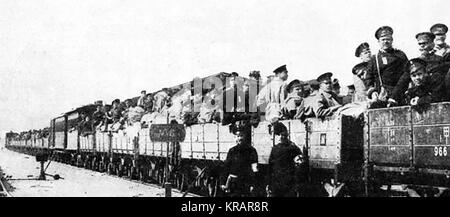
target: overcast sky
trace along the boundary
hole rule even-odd
[[[381,1],[345,0],[313,1],[309,0],[277,1],[248,0],[244,1],[232,0],[160,0],[156,1],[98,0],[0,0],[0,110],[0,129],[2,138],[5,131],[14,130],[18,131],[48,126],[51,118],[80,105],[91,103],[98,99],[109,102],[115,98],[123,99],[138,95],[141,89],[152,91],[186,82],[197,76],[206,76],[214,73],[235,71],[247,77],[250,70],[260,70],[265,78],[280,65],[287,64],[290,79],[310,80],[325,72],[331,70],[344,86],[352,82],[351,69],[359,60],[353,56],[356,46],[363,42],[368,41],[374,51],[378,48],[374,33],[379,26],[388,25],[394,28],[394,46],[402,50],[411,58],[418,55],[415,34],[429,29],[432,24],[439,22],[450,24],[449,0],[391,0]]]

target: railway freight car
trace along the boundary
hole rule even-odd
[[[402,184],[402,190],[411,194],[426,196],[441,196],[450,186],[450,146],[449,142],[450,116],[450,103],[441,103],[431,104],[428,108],[420,112],[408,106],[402,107],[369,110],[366,115],[365,135],[365,179],[367,190],[366,195],[374,195],[381,185],[387,185],[388,189],[393,185]]]

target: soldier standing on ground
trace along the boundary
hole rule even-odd
[[[257,153],[255,148],[251,146],[251,139],[250,130],[246,129],[239,129],[234,132],[236,135],[236,146],[233,147],[228,151],[226,160],[225,161],[225,168],[228,172],[228,176],[226,185],[222,187],[230,197],[249,197],[255,185],[255,174],[258,170],[257,168],[258,158]]]
[[[288,139],[288,134],[286,126],[279,122],[273,123],[273,128],[275,136],[275,146],[272,148],[269,159],[269,184],[266,189],[269,196],[274,197],[295,197],[297,192],[299,179],[298,181],[297,172],[298,166],[301,162],[302,158],[302,151],[293,142]]]

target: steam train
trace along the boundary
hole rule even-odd
[[[386,196],[386,192],[398,190],[405,195],[436,196],[446,195],[450,186],[450,156],[449,152],[450,102],[432,104],[425,112],[417,112],[409,106],[367,110],[360,119],[338,114],[324,119],[310,118],[303,121],[297,120],[282,120],[288,129],[290,140],[302,149],[306,157],[302,164],[299,182],[300,196]],[[108,132],[98,131],[83,137],[76,131],[72,131],[80,115],[94,111],[94,105],[88,105],[73,110],[51,120],[48,138],[18,140],[7,134],[6,147],[11,150],[34,155],[43,152],[51,153],[53,159],[60,162],[133,179],[163,183],[168,178],[180,191],[192,191],[207,196],[221,196],[225,194],[220,186],[225,184],[227,174],[223,174],[223,163],[230,148],[235,145],[235,135],[230,132],[229,126],[218,123],[208,123],[185,126],[186,138],[178,143],[153,142],[150,137],[150,128],[141,128],[135,138],[119,132]],[[251,129],[251,142],[257,151],[259,164],[258,185],[255,191],[255,196],[263,196],[267,173],[268,160],[274,141],[270,122],[262,121]],[[169,167],[169,173],[165,172],[166,162]],[[382,187],[386,187],[386,191],[381,191]],[[400,189],[392,188],[401,185]]]

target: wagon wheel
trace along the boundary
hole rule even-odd
[[[133,179],[134,173],[134,167],[128,167],[127,172],[127,176],[131,181]]]
[[[118,166],[116,166],[116,171],[115,171],[117,176],[122,177],[122,175],[121,170],[122,172],[121,167],[123,166],[120,165]]]
[[[90,165],[92,170],[97,171],[96,162],[96,158],[95,157],[91,160],[91,164]]]
[[[139,180],[143,182],[145,182],[147,178],[146,175],[148,174],[147,169],[146,167],[141,167],[138,172],[139,176]]]
[[[89,169],[91,168],[89,168],[90,166],[90,162],[88,158],[87,156],[84,162],[84,168]]]
[[[104,170],[104,164],[103,160],[99,162],[98,169],[99,172],[103,172]]]
[[[151,167],[145,172],[147,173],[147,177],[152,181],[154,181],[155,180],[154,171]]]

